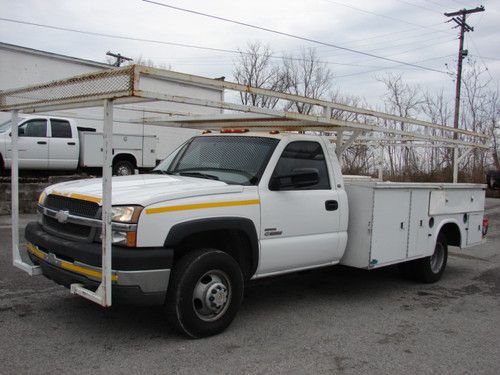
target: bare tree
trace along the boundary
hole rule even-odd
[[[493,160],[493,164],[497,170],[500,170],[500,108],[499,89],[498,87],[493,91],[488,92],[488,99],[485,104],[485,113],[492,140],[491,156]]]
[[[233,75],[236,82],[254,87],[269,89],[277,91],[285,91],[287,83],[279,66],[272,63],[273,52],[268,45],[263,45],[259,42],[249,43],[246,50],[239,50],[239,56],[235,64]],[[277,99],[251,93],[240,93],[240,99],[242,104],[255,106],[265,108],[274,108],[277,104],[279,100]]]
[[[452,107],[445,97],[445,96],[442,90],[435,94],[428,91],[424,94],[423,103],[421,107],[422,111],[431,122],[445,126],[448,126],[452,123],[453,117]],[[451,177],[453,162],[453,152],[451,149],[443,148],[431,148],[427,153],[428,172],[434,175],[441,175],[442,179],[447,179],[443,175],[443,171],[448,170],[445,174],[449,174]],[[438,129],[430,129],[426,129],[427,134],[434,136],[446,137],[450,136],[450,132],[446,132]]]
[[[133,60],[127,63],[129,64],[126,65],[136,64],[154,68],[164,69],[169,70],[172,68],[171,64],[162,63],[158,63],[153,60],[149,58],[144,58],[141,56],[139,56]]]
[[[288,55],[285,54],[282,59],[283,69],[282,77],[286,83],[288,91],[293,94],[317,99],[324,98],[329,92],[332,85],[333,73],[325,62],[321,61],[315,49],[310,48],[301,50],[298,56]],[[287,109],[293,109],[302,114],[310,114],[313,108],[311,104],[291,101],[286,106]]]
[[[487,72],[485,67],[478,64],[475,60],[471,59],[467,64],[463,78],[463,93],[461,107],[461,127],[476,132],[487,134],[492,134],[491,124],[488,120],[488,113],[487,104],[489,101],[489,86],[492,80],[486,76]],[[466,160],[463,168],[471,180],[476,181],[483,181],[487,162],[488,153],[480,149],[474,149]]]
[[[377,79],[385,85],[386,91],[384,98],[386,112],[395,114],[402,117],[414,117],[424,102],[420,87],[410,85],[404,82],[401,74],[386,74],[388,75]],[[419,159],[414,148],[406,147],[402,149],[399,147],[387,146],[392,176],[401,173],[408,175],[419,171]],[[418,131],[420,129],[412,125],[406,124],[402,121],[398,122],[383,120],[385,126],[406,130]]]

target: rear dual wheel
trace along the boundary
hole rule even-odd
[[[121,159],[123,160],[117,160],[113,165],[113,175],[118,176],[124,176],[133,175],[134,173],[134,164],[127,160]]]
[[[431,256],[400,264],[399,267],[401,271],[404,275],[425,283],[433,283],[440,280],[445,270],[447,264],[448,248],[446,238],[443,234],[440,234],[436,242],[434,252]]]
[[[213,249],[200,249],[187,254],[178,261],[174,268],[167,294],[166,307],[168,317],[174,327],[179,331],[193,338],[199,338],[218,334],[228,327],[234,319],[243,299],[243,290],[244,282],[241,270],[237,262],[227,253]]]

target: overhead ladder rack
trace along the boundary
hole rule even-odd
[[[40,113],[85,108],[102,108],[103,114],[102,223],[102,280],[96,292],[89,290],[79,284],[71,284],[71,292],[82,296],[104,306],[112,306],[111,226],[112,192],[111,185],[112,159],[113,109],[118,105],[122,108],[141,108],[142,113],[149,113],[148,103],[165,102],[191,106],[221,109],[221,114],[209,115],[194,115],[188,111],[162,114],[159,110],[152,111],[147,120],[130,119],[130,123],[201,129],[213,129],[243,127],[254,130],[319,131],[334,134],[333,138],[338,156],[350,146],[360,142],[401,144],[405,146],[413,142],[417,145],[427,144],[433,147],[452,147],[457,155],[459,147],[464,149],[462,157],[473,148],[485,149],[489,147],[487,135],[450,127],[412,118],[406,118],[382,112],[311,98],[171,71],[136,65],[112,69],[31,86],[0,91],[0,111],[11,112],[12,124],[17,125],[20,113]],[[210,100],[195,97],[175,95],[156,83],[164,81],[201,86],[234,93],[246,93],[270,97],[282,102],[297,102],[313,106],[312,114],[302,114],[297,112],[243,105],[226,99]],[[12,132],[12,180],[12,245],[13,265],[32,275],[40,274],[40,268],[23,259],[19,246],[18,136],[16,132]],[[403,124],[403,129],[409,125],[418,126],[423,131],[413,131],[390,128],[378,125],[377,118]],[[357,114],[363,121],[345,121],[331,117],[334,110]],[[459,160],[458,156],[454,162],[454,182],[456,182]],[[439,136],[431,135],[429,129],[438,130],[447,135]]]

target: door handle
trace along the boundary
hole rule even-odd
[[[70,145],[74,145],[73,146],[77,144],[74,142],[69,142],[66,144]]]
[[[47,144],[47,142],[45,141],[38,141],[37,144],[44,145],[42,144]]]
[[[329,200],[325,202],[325,209],[328,211],[334,211],[338,209],[338,201],[334,200]]]

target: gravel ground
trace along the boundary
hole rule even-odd
[[[489,236],[483,245],[467,250],[451,249],[448,267],[441,282],[431,285],[418,284],[400,278],[394,268],[366,271],[336,267],[259,281],[247,288],[242,308],[234,323],[220,336],[199,340],[188,340],[172,331],[165,322],[162,308],[117,306],[105,311],[95,304],[70,294],[68,290],[42,277],[30,277],[12,267],[10,257],[10,217],[0,217],[0,374],[41,373],[99,373],[260,374],[265,373],[414,374],[430,373],[453,374],[500,374],[500,199],[487,199],[487,210],[491,223]],[[21,224],[25,224],[32,216],[21,216]]]

